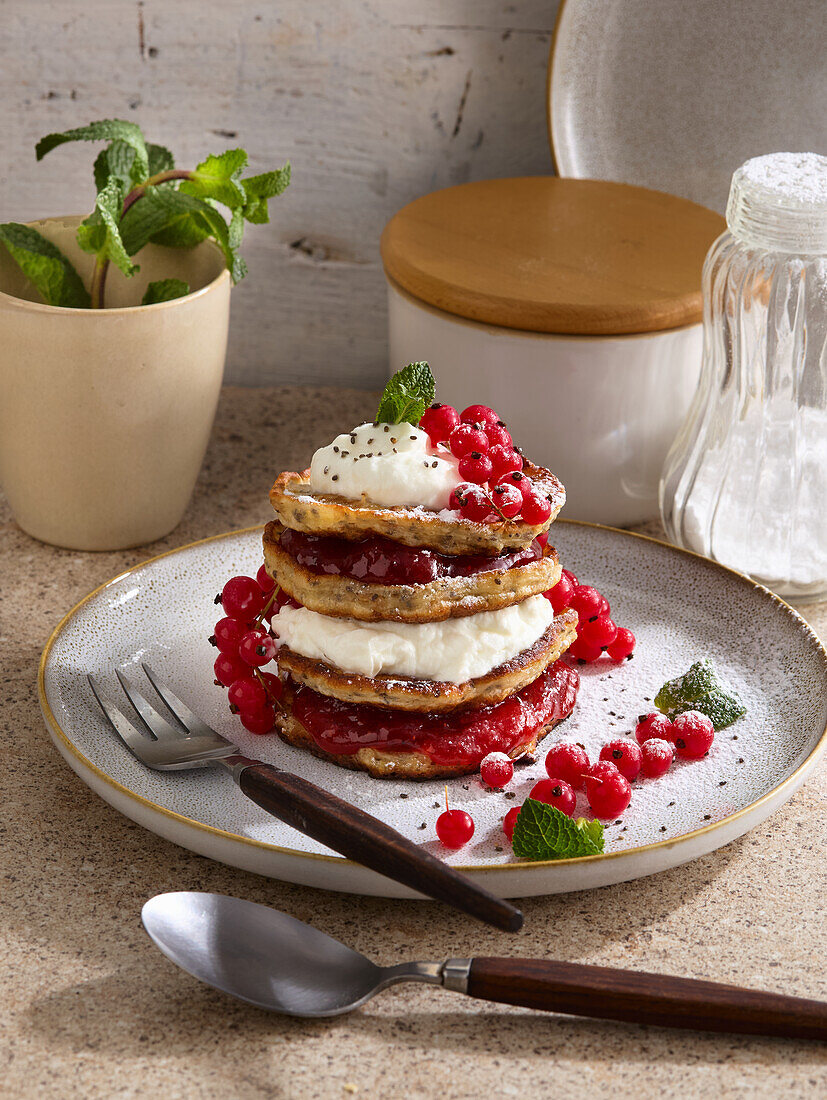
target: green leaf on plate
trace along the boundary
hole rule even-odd
[[[529,798],[523,804],[515,824],[512,839],[512,848],[516,856],[532,860],[545,860],[564,859],[599,854],[604,850],[603,826],[599,820],[590,821],[581,818],[576,822],[557,808]]]

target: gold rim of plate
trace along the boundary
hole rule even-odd
[[[158,554],[114,576],[91,591],[62,618],[51,634],[41,654],[37,682],[40,706],[52,733],[79,762],[107,785],[142,806],[193,829],[256,848],[296,858],[356,866],[362,865],[343,857],[304,852],[247,837],[203,823],[175,812],[139,795],[113,778],[82,754],[61,727],[46,697],[45,682],[46,666],[52,647],[64,629],[88,602],[110,585],[159,560],[204,544],[263,530],[263,524],[210,536]],[[772,799],[811,770],[827,745],[827,724],[821,735],[803,762],[782,782],[751,803],[715,822],[665,840],[624,850],[558,860],[520,861],[499,865],[479,865],[451,864],[460,872],[496,874],[517,870],[586,864],[603,860],[629,858],[643,853],[666,849],[723,828]],[[712,559],[653,537],[601,524],[558,518],[557,523],[609,531],[630,538],[638,539],[699,560],[763,594],[789,614],[816,645],[827,671],[827,650],[813,629],[797,611],[782,599],[744,574],[720,564]]]

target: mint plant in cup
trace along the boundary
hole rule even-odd
[[[208,156],[194,168],[178,168],[169,149],[147,142],[137,124],[121,120],[106,120],[41,139],[36,148],[38,160],[66,141],[105,141],[94,162],[95,204],[91,214],[0,225],[0,482],[19,524],[33,536],[58,545],[85,550],[116,549],[160,539],[178,524],[188,502],[206,449],[220,389],[227,341],[230,287],[247,273],[239,251],[246,225],[269,221],[268,202],[290,184],[290,164],[269,172],[245,175],[247,156],[242,148]]]

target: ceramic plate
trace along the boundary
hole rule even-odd
[[[778,151],[827,152],[827,66],[824,59],[824,8],[822,0],[750,0],[749,4],[713,0],[562,0],[559,8],[549,73],[549,132],[559,175],[621,181],[671,192],[724,213],[732,172],[751,156]]]
[[[518,766],[510,794],[485,791],[474,776],[448,782],[451,805],[469,810],[477,824],[474,839],[465,849],[447,857],[501,896],[527,896],[600,886],[649,874],[695,858],[740,836],[791,797],[827,745],[827,654],[803,619],[768,591],[710,561],[645,538],[607,528],[562,521],[552,529],[561,560],[607,595],[618,622],[633,627],[639,642],[633,661],[582,666],[582,689],[573,715],[559,727],[558,736],[582,742],[594,758],[605,741],[631,730],[664,679],[684,671],[694,660],[707,655],[745,702],[749,714],[718,735],[710,755],[701,762],[678,762],[663,779],[635,782],[632,801],[619,824],[607,824],[605,855],[569,861],[527,864],[515,862],[500,827],[504,816],[544,773],[541,759]],[[433,851],[441,851],[433,829],[444,798],[444,782],[378,781],[317,759],[270,736],[248,735],[227,710],[226,693],[212,684],[213,649],[206,643],[217,614],[212,599],[228,577],[239,572],[254,574],[261,560],[260,528],[216,537],[158,557],[119,576],[84,599],[59,625],[43,653],[40,671],[40,699],[52,738],[67,762],[94,791],[139,824],[183,846],[226,863],[288,881],[354,893],[412,897],[403,887],[340,857],[274,819],[243,796],[225,772],[211,769],[176,773],[150,772],[126,751],[102,719],[85,681],[90,671],[116,692],[113,666],[138,680],[142,661],[148,662],[193,709],[248,753],[293,771],[366,809]],[[577,813],[589,813],[581,795]]]

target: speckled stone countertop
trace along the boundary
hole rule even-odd
[[[182,524],[164,541],[125,552],[94,554],[58,550],[33,541],[19,530],[0,496],[0,728],[4,750],[0,775],[0,1095],[11,1097],[170,1097],[227,1098],[428,1097],[440,1098],[593,1096],[778,1097],[827,1095],[827,1047],[813,1043],[693,1034],[552,1016],[485,1004],[428,987],[398,986],[347,1017],[313,1022],[273,1016],[233,1001],[183,975],[151,945],[140,925],[139,908],[152,893],[178,889],[212,890],[271,904],[344,940],[383,963],[418,958],[517,953],[703,977],[813,997],[827,998],[827,929],[825,925],[827,768],[823,765],[794,798],[759,828],[718,852],[657,876],[600,890],[525,901],[526,928],[516,938],[494,932],[439,905],[337,895],[268,880],[216,864],[164,841],[122,817],[83,785],[51,746],[37,704],[35,681],[39,653],[60,616],[92,588],[146,557],[205,536],[265,521],[272,515],[266,493],[277,470],[304,467],[311,451],[345,425],[369,418],[375,406],[372,395],[348,391],[279,389],[226,390],[199,485]],[[827,635],[827,603],[805,610],[814,628]]]

